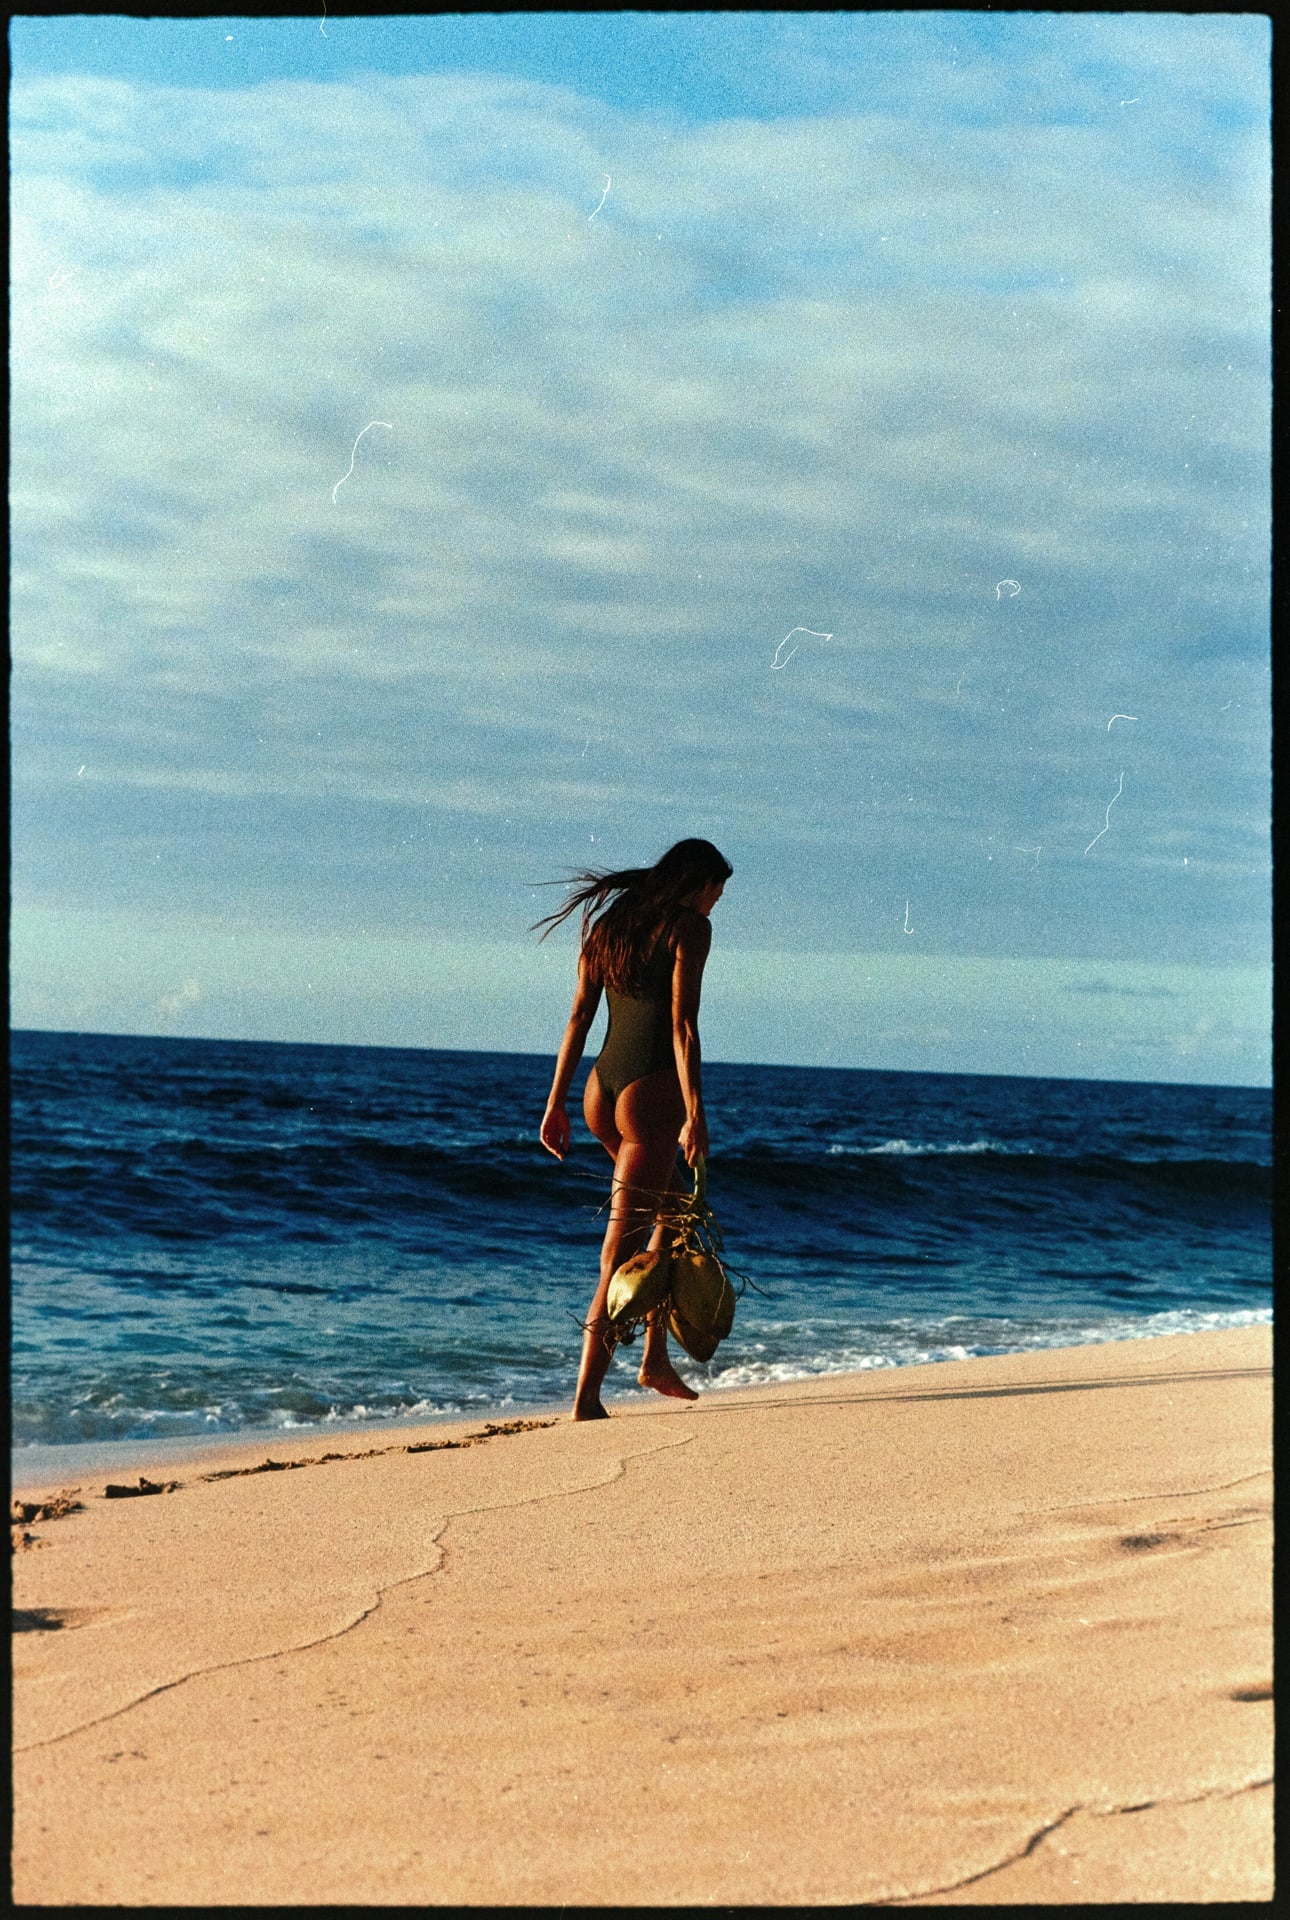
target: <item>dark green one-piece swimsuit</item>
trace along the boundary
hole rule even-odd
[[[659,938],[648,964],[640,995],[630,995],[605,987],[610,1026],[594,1067],[605,1095],[615,1106],[622,1091],[635,1080],[673,1064],[672,995],[673,958],[667,938]]]

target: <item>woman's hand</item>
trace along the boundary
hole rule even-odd
[[[679,1145],[688,1165],[693,1168],[699,1159],[707,1159],[709,1151],[708,1131],[705,1117],[701,1109],[696,1114],[685,1121],[679,1136]]]
[[[562,1160],[570,1145],[571,1129],[567,1110],[562,1106],[548,1107],[541,1124],[540,1133],[541,1144],[558,1159]]]

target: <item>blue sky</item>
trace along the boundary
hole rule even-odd
[[[572,976],[570,937],[535,947],[525,928],[553,899],[533,886],[583,864],[642,863],[688,832],[713,837],[734,862],[704,1002],[711,1058],[1249,1083],[1268,1079],[1268,23],[1257,16],[1126,14],[581,15],[313,21],[25,19],[12,23],[13,1022],[21,1026],[553,1051]]]

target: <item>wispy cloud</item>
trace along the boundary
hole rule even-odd
[[[176,989],[159,995],[153,1010],[153,1018],[166,1030],[171,1028],[184,1014],[197,1007],[205,997],[202,987],[196,978],[186,978]]]

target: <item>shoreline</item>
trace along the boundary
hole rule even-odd
[[[452,1421],[381,1433],[377,1447],[299,1435],[271,1452],[315,1469],[264,1471],[262,1444],[197,1452],[174,1493],[112,1500],[86,1475],[76,1508],[32,1523],[33,1545],[16,1555],[14,1898],[32,1905],[1001,1904],[1268,1899],[1271,1889],[1270,1327],[1255,1326],[847,1374],[622,1408],[608,1421]]]
[[[111,1472],[138,1471],[149,1466],[200,1466],[259,1449],[330,1448],[362,1442],[375,1446],[381,1438],[400,1444],[426,1434],[513,1419],[566,1419],[572,1393],[572,1368],[568,1397],[483,1407],[475,1414],[458,1411],[353,1421],[337,1420],[290,1427],[270,1426],[148,1438],[33,1443],[10,1448],[11,1490],[28,1492],[66,1473],[98,1478]],[[1104,1337],[1093,1336],[1070,1344],[1035,1345],[961,1358],[887,1362],[867,1368],[808,1373],[780,1381],[700,1386],[700,1402],[720,1397],[773,1393],[823,1381],[859,1382],[896,1372],[1010,1358],[1022,1354],[1058,1353],[1165,1338],[1188,1338],[1250,1326],[1271,1326],[1273,1309],[1251,1309],[1251,1319],[1177,1333],[1116,1331]],[[657,1397],[608,1383],[604,1395],[615,1413],[624,1417],[649,1410]]]
[[[395,1447],[441,1435],[453,1437],[489,1422],[554,1419],[567,1413],[566,1405],[513,1406],[484,1409],[476,1416],[457,1413],[387,1421],[318,1423],[308,1427],[264,1427],[202,1435],[172,1436],[154,1441],[142,1439],[41,1444],[11,1449],[11,1486],[16,1494],[42,1487],[64,1472],[96,1480],[116,1472],[137,1472],[153,1465],[195,1471],[235,1464],[250,1454],[281,1453],[284,1458],[343,1448],[358,1456],[366,1448]]]

